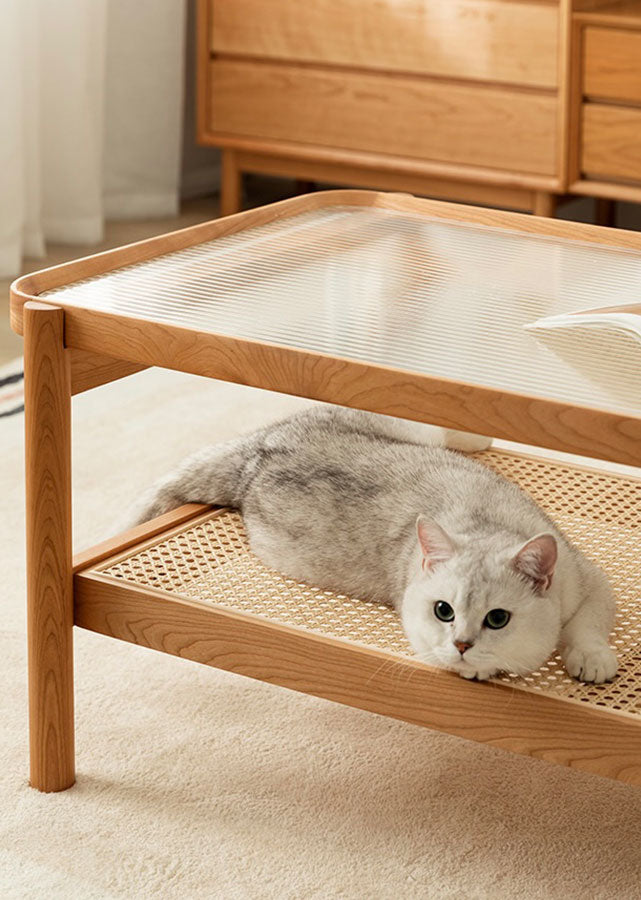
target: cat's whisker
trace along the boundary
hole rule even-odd
[[[444,668],[440,664],[438,658],[435,654],[431,653],[425,653],[416,656],[420,662],[424,663],[427,665],[437,668]]]
[[[368,678],[366,684],[369,685],[374,678],[388,672],[394,677],[394,670],[399,670],[399,681],[401,675],[407,668],[404,664],[402,658],[397,659],[387,659],[382,662]]]
[[[397,683],[402,684],[409,684],[413,676],[419,671],[417,667],[413,666],[408,666],[402,658],[397,659],[390,659],[384,660],[381,664],[367,680],[367,685],[375,677],[382,674],[387,670],[391,670],[392,679],[397,674]],[[409,659],[415,658],[422,662],[435,667],[439,668],[436,656],[428,651],[427,653],[415,654],[415,657],[409,657]],[[403,678],[404,673],[406,677]],[[396,674],[394,670],[397,670]]]

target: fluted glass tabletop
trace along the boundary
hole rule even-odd
[[[600,329],[573,329],[562,338],[525,327],[544,317],[607,306],[641,303],[641,252],[434,218],[406,211],[356,206],[331,206],[281,219],[109,272],[43,294],[57,303],[183,326],[203,331],[283,345],[479,385],[627,413],[641,411],[641,342],[614,325]]]

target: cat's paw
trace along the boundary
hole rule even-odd
[[[464,668],[458,669],[458,674],[465,679],[472,680],[485,681],[497,673],[492,669],[478,669],[473,666],[469,665]]]
[[[569,674],[581,681],[586,682],[602,683],[611,679],[615,676],[617,669],[617,658],[614,652],[607,646],[591,650],[584,650],[570,646],[563,650],[562,655],[565,666]]]
[[[446,448],[468,453],[483,451],[488,449],[492,444],[492,438],[472,433],[462,432],[454,430],[444,429],[444,442]]]

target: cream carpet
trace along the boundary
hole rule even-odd
[[[76,634],[77,785],[62,794],[42,795],[27,786],[26,684],[23,558],[22,415],[0,421],[2,460],[0,475],[3,608],[0,655],[2,665],[0,844],[0,895],[4,898],[297,898],[499,898],[620,899],[641,897],[641,790],[491,749],[82,632]],[[132,496],[191,448],[253,427],[298,407],[300,401],[155,370],[81,396],[74,401],[75,528],[78,549],[108,535]]]

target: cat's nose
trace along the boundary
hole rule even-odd
[[[473,642],[458,641],[454,641],[454,644],[461,654],[462,656],[466,650],[473,646]]]

